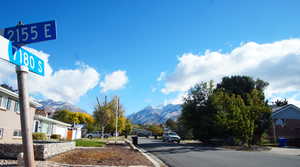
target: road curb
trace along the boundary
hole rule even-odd
[[[151,161],[154,166],[157,167],[169,167],[166,164],[154,155],[139,147],[137,147],[134,145],[133,145],[131,141],[127,139],[125,139],[125,142],[128,143],[131,148],[132,149],[138,151],[143,155],[150,161]]]

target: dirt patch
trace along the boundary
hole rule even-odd
[[[107,146],[103,148],[93,148],[77,149],[58,155],[48,159],[48,161],[52,161],[54,162],[66,164],[70,164],[75,165],[73,164],[84,165],[98,165],[119,166],[140,165],[149,166],[153,167],[152,163],[145,157],[139,152],[132,150],[129,148],[125,146],[111,145],[112,146]]]

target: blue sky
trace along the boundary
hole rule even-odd
[[[277,69],[285,62],[298,62],[298,48],[286,47],[291,51],[287,54],[278,55],[269,52],[269,45],[274,44],[275,50],[280,46],[294,46],[300,36],[300,24],[299,1],[263,0],[242,1],[234,0],[180,0],[107,0],[41,1],[3,1],[0,10],[1,17],[0,28],[11,27],[21,20],[26,24],[56,19],[58,35],[56,40],[31,44],[27,46],[48,54],[48,62],[55,76],[55,72],[81,69],[85,70],[91,69],[100,76],[89,87],[80,92],[80,96],[68,89],[63,99],[68,101],[68,96],[79,96],[74,100],[70,100],[75,104],[91,113],[96,102],[96,96],[100,97],[118,95],[128,114],[138,111],[148,105],[156,105],[173,102],[177,98],[182,97],[187,89],[195,83],[212,79],[217,82],[223,75],[246,74],[266,80],[275,85],[267,93],[270,98],[289,98],[296,103],[299,98],[297,89],[300,81],[281,77],[283,72],[295,73],[299,70],[296,65],[274,74],[272,70]],[[230,55],[240,63],[246,64],[249,54],[243,53],[253,53],[253,47],[266,51],[257,55],[269,54],[269,59],[263,59],[259,65],[247,64],[247,68],[242,67],[230,69],[220,61],[218,67],[224,66],[223,70],[204,66],[214,62],[214,56],[224,57]],[[115,90],[102,91],[101,82],[104,82],[106,76],[118,71],[125,72],[128,81]],[[41,98],[47,98],[47,91],[40,93],[36,89],[32,95]],[[261,65],[275,59],[278,61],[269,68]],[[244,50],[236,55],[241,55],[242,60],[232,52],[236,49]],[[283,79],[294,81],[293,84],[279,82]],[[193,65],[193,60],[197,62],[192,70],[187,68]],[[10,82],[11,74],[10,79],[2,78],[1,82]],[[83,85],[79,84],[69,89],[76,89]],[[66,81],[73,76],[64,75]],[[78,78],[85,80],[91,79],[92,75],[87,78]],[[289,87],[289,89],[279,91],[279,89]],[[64,84],[62,78],[59,84]],[[252,56],[248,60],[255,60]],[[74,84],[76,79],[71,79]],[[206,56],[207,60],[201,59]],[[160,73],[162,77],[158,80]],[[120,78],[116,77],[116,82]],[[52,78],[51,82],[56,82]]]

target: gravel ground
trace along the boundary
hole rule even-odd
[[[107,146],[103,148],[94,149],[76,149],[53,157],[48,160],[48,161],[55,162],[63,164],[69,164],[90,165],[96,165],[119,166],[123,166],[140,165],[152,167],[153,166],[151,162],[145,157],[140,153],[133,150],[128,147],[120,145],[110,145],[112,146]]]
[[[51,158],[46,161],[36,161],[36,166],[39,167],[87,167],[85,166],[92,167],[107,167],[111,166],[126,167],[153,167],[152,163],[145,157],[139,152],[134,151],[127,146],[121,145],[109,145],[103,148],[78,148],[74,150],[64,153],[58,155]],[[0,167],[17,167],[17,160],[12,160],[0,159]]]

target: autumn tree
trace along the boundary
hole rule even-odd
[[[122,133],[124,131],[126,124],[126,119],[124,115],[125,111],[123,108],[123,107],[119,102],[117,97],[115,97],[110,100],[110,101],[102,103],[98,102],[98,103],[95,108],[93,115],[96,121],[96,124],[101,127],[102,131],[106,130],[107,132],[114,133],[116,128],[116,119],[118,122],[118,133]],[[116,113],[117,111],[117,115]]]
[[[79,112],[72,112],[68,110],[56,110],[52,118],[66,123],[74,124],[93,124],[95,120],[94,119],[90,114]]]
[[[151,131],[154,136],[161,136],[163,133],[163,126],[162,125],[152,124],[153,125],[149,125],[145,128],[150,131]]]
[[[126,119],[125,123],[125,127],[123,131],[123,132],[126,137],[131,133],[133,126],[130,120],[128,119]]]
[[[100,126],[102,133],[102,137],[103,139],[105,129],[111,121],[113,116],[113,107],[112,109],[111,104],[106,102],[106,99],[105,102],[101,104],[97,97],[97,101],[98,103],[95,107],[93,114],[95,121],[98,126]]]

